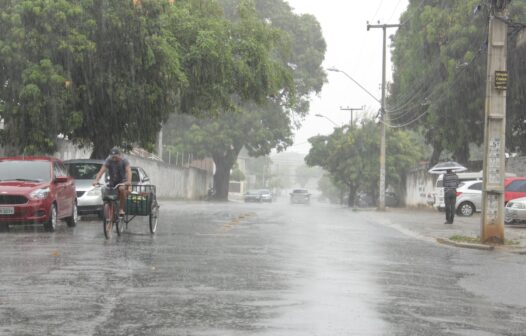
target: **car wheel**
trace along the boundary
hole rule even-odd
[[[66,222],[69,227],[74,227],[77,225],[78,219],[79,218],[78,215],[77,203],[74,201],[73,205],[72,214],[70,217],[66,218]]]
[[[475,208],[473,204],[469,202],[462,202],[457,209],[457,213],[461,216],[467,217],[472,216],[475,211]]]
[[[49,217],[48,221],[44,224],[45,229],[51,232],[55,231],[57,224],[58,219],[57,216],[57,208],[55,204],[52,204],[51,209],[50,207]]]
[[[9,231],[9,224],[2,223],[1,225],[0,223],[0,232],[5,232]]]

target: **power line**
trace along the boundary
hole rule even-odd
[[[478,52],[473,58],[467,66],[461,68],[455,75],[454,81],[448,84],[447,88],[452,89],[452,87],[458,83],[461,77],[457,75],[466,70],[481,54],[486,50],[481,48]],[[411,120],[403,124],[398,124],[396,125],[384,123],[387,127],[394,128],[401,128],[406,127],[414,123],[419,120],[430,111],[429,107],[425,111]],[[430,98],[434,95],[438,95],[440,92],[436,91],[431,94],[428,98]],[[440,102],[448,98],[444,96],[435,102]]]

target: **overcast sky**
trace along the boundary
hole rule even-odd
[[[327,50],[323,66],[327,68],[334,67],[344,71],[380,100],[381,94],[380,86],[382,78],[382,29],[372,29],[367,32],[366,25],[368,20],[371,24],[398,23],[400,15],[405,11],[408,5],[408,0],[375,0],[359,1],[337,0],[287,0],[295,12],[313,14],[321,24],[323,35],[327,44]],[[340,126],[350,121],[350,112],[340,110],[340,107],[350,107],[354,108],[364,106],[369,115],[375,115],[380,108],[380,104],[372,98],[342,73],[328,72],[328,81],[325,85],[319,97],[313,97],[309,116],[304,120],[302,128],[296,132],[294,145],[288,150],[307,154],[310,148],[307,139],[318,134],[331,134],[334,126],[331,121]],[[392,70],[388,52],[387,73],[388,81]],[[388,35],[396,33],[396,28],[389,28]],[[363,112],[354,112],[354,119],[359,118]],[[316,117],[315,114],[321,114],[329,119]]]

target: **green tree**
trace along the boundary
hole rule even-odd
[[[127,0],[96,0],[82,2],[84,14],[88,16],[83,23],[87,38],[93,47],[74,57],[68,71],[71,77],[75,98],[75,109],[82,117],[81,126],[74,129],[69,133],[71,138],[78,141],[91,143],[94,147],[92,157],[102,158],[106,156],[110,147],[124,143],[137,144],[150,148],[154,142],[162,124],[175,109],[177,95],[185,86],[186,78],[180,67],[180,53],[171,23],[180,11],[184,12],[185,6],[173,6],[166,1],[142,0],[138,6]]]
[[[29,154],[53,152],[57,135],[77,126],[79,121],[71,117],[68,108],[73,96],[68,88],[67,76],[62,61],[70,48],[81,48],[85,44],[76,37],[80,33],[75,28],[69,29],[80,17],[80,8],[66,0],[50,1],[23,0],[25,1],[4,1],[0,3],[0,83],[0,99],[2,106],[1,117],[6,125],[2,135],[2,141],[8,155],[23,153]]]
[[[237,165],[234,165],[234,167],[231,174],[231,180],[236,181],[245,181],[246,177],[245,175]]]
[[[273,149],[281,150],[292,144],[292,129],[307,111],[309,94],[320,90],[325,78],[321,65],[325,48],[319,27],[309,16],[299,20],[287,6],[281,7],[286,11],[272,14],[281,15],[296,21],[301,24],[290,32],[286,32],[270,18],[262,16],[256,1],[222,1],[229,14],[230,36],[211,39],[222,42],[216,56],[226,59],[218,62],[232,62],[228,67],[231,71],[213,75],[209,80],[220,88],[214,101],[224,102],[214,110],[205,110],[201,112],[202,119],[192,121],[190,125],[175,120],[167,127],[175,130],[166,132],[166,141],[192,152],[213,157],[216,167],[214,182],[218,199],[227,199],[231,167],[236,161],[240,151],[244,146],[251,156],[267,155]],[[291,52],[291,47],[299,43],[297,39],[305,37],[310,33],[313,37],[303,40],[309,42],[318,37],[322,42],[316,56],[305,57],[310,51],[306,44],[297,55]]]
[[[295,172],[296,176],[296,181],[301,187],[305,188],[310,179],[319,178],[323,175],[321,169],[313,167],[309,167],[305,165],[302,165],[297,167]]]
[[[347,126],[335,129],[334,133],[328,136],[317,136],[309,139],[312,147],[305,160],[309,166],[320,166],[328,172],[337,186],[345,186],[348,194],[348,205],[352,207],[357,192],[361,190],[367,191],[375,200],[378,196],[379,168],[379,128],[375,122],[369,120],[362,123],[361,127],[351,129]],[[422,152],[421,146],[411,140],[411,136],[407,132],[396,130],[388,130],[387,135],[386,162],[386,185],[392,185],[400,188],[406,171],[413,166],[421,158]]]
[[[341,184],[335,183],[332,177],[329,173],[325,173],[318,181],[318,188],[321,192],[321,200],[327,199],[330,203],[339,204],[343,204],[343,197],[346,191],[347,190],[343,190]]]
[[[184,87],[185,79],[179,65],[180,59],[175,38],[168,26],[170,19],[185,7],[171,6],[168,1],[144,0],[137,5],[127,0],[88,0],[70,1],[22,0],[2,2],[0,21],[0,65],[2,72],[0,79],[4,84],[0,89],[0,98],[5,106],[2,115],[6,125],[3,140],[11,152],[53,152],[57,134],[61,133],[78,143],[94,145],[93,157],[105,157],[110,147],[124,143],[138,143],[147,147],[153,143],[162,123],[175,108],[177,93]]]
[[[410,3],[408,8],[400,20],[405,23],[397,32],[393,39],[393,56],[394,72],[387,109],[390,116],[390,123],[418,130],[424,134],[426,142],[432,146],[431,164],[436,163],[444,150],[452,154],[453,158],[461,162],[468,162],[470,155],[469,148],[471,143],[479,145],[483,142],[485,90],[487,57],[488,5],[484,5],[478,15],[472,10],[481,4],[478,0],[459,0],[447,1],[431,0],[424,3],[416,1]],[[520,122],[523,109],[519,107],[524,101],[520,80],[510,81],[508,100],[510,117],[507,124],[513,129],[512,134],[520,134],[523,127]],[[509,46],[511,78],[519,78],[524,65],[519,59],[526,57],[524,48],[518,50],[511,39]],[[524,2],[511,2],[510,19],[517,22],[526,22]],[[510,37],[516,34],[517,30],[514,28],[510,30]]]

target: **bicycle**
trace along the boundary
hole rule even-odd
[[[137,216],[149,216],[148,221],[150,233],[155,234],[157,227],[160,207],[156,197],[156,189],[154,185],[130,185],[131,191],[127,196],[125,205],[126,213],[124,217],[118,215],[118,211],[120,203],[117,191],[120,185],[126,185],[122,183],[112,188],[105,189],[103,193],[103,228],[106,239],[111,238],[113,230],[113,224],[115,224],[116,232],[120,236],[130,222]]]
[[[125,219],[119,216],[120,202],[118,192],[118,187],[125,185],[124,183],[121,183],[112,188],[107,187],[103,191],[103,231],[106,239],[110,239],[112,237],[113,229],[113,225],[115,224],[116,231],[119,237],[124,230],[124,227],[126,223]]]

